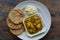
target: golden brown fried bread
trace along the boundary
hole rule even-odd
[[[18,25],[11,22],[9,18],[7,18],[7,23],[9,28],[14,29],[21,29],[19,28],[23,27],[23,23],[18,24]]]
[[[22,22],[21,17],[25,17],[24,16],[23,12],[19,9],[15,8],[16,9],[12,9],[9,13],[9,15],[8,15],[10,19],[13,23],[18,24]]]
[[[14,30],[10,29],[10,32],[15,35],[20,35],[24,32],[24,28],[23,27],[20,29]]]

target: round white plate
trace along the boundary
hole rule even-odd
[[[50,28],[51,24],[51,18],[50,13],[46,7],[41,3],[36,1],[24,1],[22,2],[15,7],[15,8],[19,8],[22,9],[29,5],[32,5],[39,9],[40,14],[39,12],[38,14],[42,17],[43,22],[45,26],[46,31],[43,33],[31,38],[32,37],[28,37],[27,33],[25,32],[20,35],[16,36],[24,40],[37,40],[43,38],[48,32]]]

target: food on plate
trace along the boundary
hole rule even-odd
[[[19,28],[23,27],[23,23],[22,22],[19,24],[14,24],[8,17],[7,19],[7,23],[9,28],[12,29],[21,29]]]
[[[19,35],[23,33],[24,32],[24,28],[23,21],[25,15],[24,15],[23,11],[19,10],[21,9],[15,8],[13,9],[9,12],[9,14],[7,18],[7,23],[11,33],[15,35]]]
[[[19,35],[23,33],[24,31],[24,27],[23,23],[18,24],[14,24],[9,18],[8,16],[7,21],[7,23],[11,33],[15,35]]]
[[[25,9],[27,15],[31,15],[37,13],[37,11],[38,11],[36,7],[32,5],[28,5]]]
[[[36,15],[33,16],[28,18],[27,17],[24,21],[24,23],[28,33],[30,34],[34,34],[42,30],[43,27],[42,22],[40,17]]]
[[[21,23],[24,17],[24,15],[23,11],[17,8],[12,9],[9,13],[9,15],[8,15],[10,19],[14,24],[18,24]]]
[[[10,29],[10,32],[15,35],[20,35],[24,32],[24,28],[23,27],[20,29],[15,29],[17,30]]]

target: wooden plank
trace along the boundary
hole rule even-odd
[[[51,28],[47,35],[43,38],[40,40],[60,40],[60,0],[36,0],[44,4],[49,10],[52,17],[52,23]],[[18,40],[20,39],[15,36],[16,35],[11,34],[7,25],[6,20],[8,14],[11,9],[15,7],[18,3],[22,2],[24,0],[0,0],[0,40]]]

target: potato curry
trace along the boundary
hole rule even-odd
[[[27,18],[26,18],[24,22],[27,30],[29,34],[34,34],[40,31],[41,31],[41,30],[43,27],[41,20],[41,18],[39,16],[35,15],[34,16]]]

